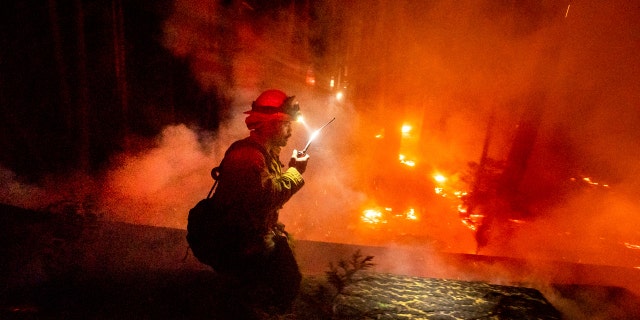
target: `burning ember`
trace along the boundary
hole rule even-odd
[[[413,208],[409,208],[405,211],[401,213],[394,213],[392,208],[387,207],[383,208],[372,208],[363,210],[361,217],[361,220],[366,223],[375,225],[380,224],[385,224],[389,222],[388,217],[391,218],[405,220],[414,221],[418,220],[415,209]]]
[[[412,130],[412,126],[408,124],[404,124],[401,129],[401,130],[403,137],[408,137]]]
[[[387,220],[384,220],[383,217],[382,211],[377,209],[366,209],[365,211],[364,209],[362,216],[361,215],[361,220],[367,223],[373,224],[386,223],[387,223]],[[391,208],[385,208],[386,211],[391,211]]]
[[[446,182],[447,178],[441,174],[437,173],[432,176],[437,183],[442,184],[445,182]]]
[[[626,242],[624,243],[625,247],[626,247],[630,249],[636,250],[640,250],[640,245],[633,244]]]
[[[407,159],[405,155],[401,154],[400,153],[399,158],[400,163],[404,164],[408,166],[413,167],[415,166],[415,162],[416,161]]]
[[[436,184],[436,187],[434,188],[434,192],[439,195],[446,198],[448,195],[453,194],[455,198],[460,199],[468,194],[466,191],[458,190],[455,188],[450,187],[447,183],[448,181],[452,180],[441,173],[437,172],[432,175],[432,177]]]
[[[584,184],[590,187],[592,187],[609,188],[610,186],[608,184],[596,182],[591,178],[589,177],[583,177],[581,178],[571,178],[570,181]]]

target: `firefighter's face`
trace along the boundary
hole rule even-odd
[[[269,135],[274,145],[282,147],[286,146],[288,140],[292,134],[292,130],[291,121],[271,121],[268,126]]]

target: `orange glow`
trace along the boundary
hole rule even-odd
[[[401,154],[399,156],[399,160],[401,163],[411,167],[413,167],[415,166],[415,162],[416,161],[407,159],[405,155]]]
[[[405,214],[405,217],[409,220],[416,220],[418,219],[415,213],[415,209],[414,208],[410,208]]]
[[[455,191],[454,194],[457,198],[462,198],[464,196],[468,195],[468,193],[464,191]]]
[[[402,161],[402,163],[408,166],[413,167],[415,166],[415,162],[411,160],[405,160],[407,161]]]
[[[640,250],[640,245],[633,244],[626,242],[624,243],[625,247],[626,247],[630,249],[636,250]]]
[[[365,211],[364,209],[362,216],[361,215],[361,220],[366,223],[373,224],[386,223],[387,221],[383,219],[383,215],[381,211],[376,209],[366,209]],[[388,208],[386,210],[390,211],[392,210]]]
[[[395,219],[400,219],[400,221],[408,220],[411,221],[418,221],[418,216],[414,208],[408,208],[405,212],[401,213],[394,214],[392,208],[387,207],[385,208],[372,208],[363,210],[360,219],[365,223],[374,225],[381,224],[385,224],[389,222],[388,217]]]
[[[590,186],[595,187],[609,188],[610,187],[608,184],[596,182],[597,181],[593,181],[593,179],[589,177],[583,177],[579,179],[573,178],[570,179],[571,181],[576,182],[580,181]]]
[[[447,181],[447,178],[441,174],[437,173],[433,175],[434,180],[439,183],[441,184]]]
[[[434,193],[441,196],[445,198],[452,194],[458,199],[460,199],[468,194],[466,191],[460,190],[455,190],[455,188],[446,184],[451,180],[456,180],[452,178],[449,178],[443,174],[437,172],[432,175],[433,180],[435,181],[437,185],[434,189]],[[463,211],[457,210],[461,213]]]
[[[305,80],[306,84],[311,86],[315,85],[316,80],[315,77],[313,70],[310,67],[307,71],[306,77]]]

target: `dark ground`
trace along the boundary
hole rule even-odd
[[[185,230],[181,230],[96,221],[95,217],[79,215],[69,208],[43,213],[2,205],[0,211],[1,268],[0,319],[240,319],[233,307],[243,306],[229,291],[222,279],[192,256],[186,256]],[[524,285],[501,285],[480,281],[425,276],[417,270],[406,269],[402,274],[392,273],[385,258],[386,248],[299,241],[296,250],[304,276],[303,289],[291,313],[279,319],[582,319],[634,319],[640,310],[638,297],[622,287],[563,283],[553,285],[553,297],[546,297],[537,289]],[[328,269],[328,263],[348,258],[355,252],[374,256],[373,263],[379,262],[374,269],[363,271],[338,296],[323,275]],[[489,257],[453,255],[449,260],[456,269],[461,265],[476,266]],[[563,268],[585,272],[584,266],[559,265]],[[279,318],[263,314],[262,319]],[[519,262],[510,261],[515,269]],[[491,265],[501,262],[493,259]],[[326,289],[324,295],[320,294],[322,288]]]

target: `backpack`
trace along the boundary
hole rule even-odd
[[[232,261],[237,253],[237,248],[235,248],[238,244],[233,231],[226,223],[227,209],[222,205],[215,195],[215,190],[218,184],[224,161],[224,158],[220,165],[212,169],[211,176],[215,181],[206,198],[199,201],[194,207],[190,209],[188,215],[186,239],[191,250],[196,258],[203,263],[211,266],[215,269],[222,269]],[[263,146],[249,139],[243,139],[233,143],[225,153],[225,156],[233,149],[243,146],[249,146],[260,150],[268,161],[271,157]]]

